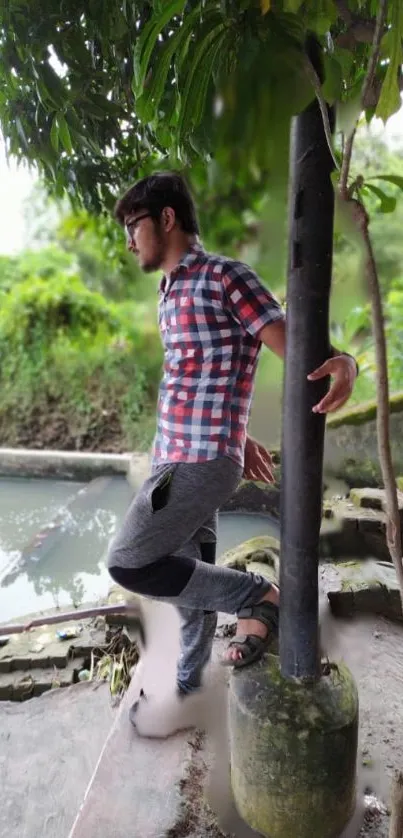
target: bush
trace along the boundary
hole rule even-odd
[[[156,326],[150,326],[151,314],[145,306],[137,306],[133,303],[118,305],[108,302],[102,295],[87,289],[78,277],[61,273],[47,280],[36,278],[19,283],[2,297],[3,303],[0,314],[0,350],[2,361],[0,375],[2,398],[0,409],[0,431],[3,443],[80,449],[129,450],[134,443],[148,445],[151,430],[150,415],[154,406],[161,365],[161,349]],[[141,423],[147,428],[146,438],[142,440]]]

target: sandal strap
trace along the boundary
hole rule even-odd
[[[279,621],[279,612],[278,605],[265,601],[254,605],[243,608],[237,615],[237,619],[255,619],[260,621],[267,627],[276,632],[278,631]]]
[[[238,635],[233,638],[228,645],[227,648],[235,647],[246,646],[253,650],[260,647],[262,645],[266,645],[268,639],[252,634],[247,635]]]

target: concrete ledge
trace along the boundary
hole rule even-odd
[[[154,838],[171,834],[181,815],[181,799],[180,786],[190,754],[190,748],[186,736],[182,734],[161,742],[138,737],[129,720],[129,706],[139,697],[134,679],[120,707],[116,718],[102,751],[97,765],[68,838],[98,838],[102,835],[117,838],[126,838],[130,835],[136,835],[142,838]]]
[[[131,461],[138,459],[139,466],[147,459],[147,455],[127,453],[123,454],[97,453],[65,451],[0,448],[0,476],[40,477],[53,477],[86,481],[98,476],[106,476],[119,474],[126,475]]]

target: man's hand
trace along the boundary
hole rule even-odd
[[[318,413],[327,413],[337,410],[345,404],[351,395],[357,375],[357,368],[354,360],[351,356],[341,354],[330,358],[317,369],[308,376],[308,380],[315,381],[328,376],[332,376],[333,381],[328,392],[322,400],[312,408],[313,412]]]
[[[270,453],[259,443],[248,436],[246,440],[244,463],[244,470],[243,477],[248,480],[256,480],[268,483],[275,483],[273,462]]]

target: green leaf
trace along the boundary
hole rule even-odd
[[[304,0],[285,0],[284,5],[284,11],[286,12],[297,13],[302,5],[303,5]]]
[[[325,80],[322,89],[323,96],[326,102],[330,104],[341,100],[343,88],[343,78],[342,69],[338,61],[332,56],[326,55],[324,60]]]
[[[56,107],[60,108],[64,106],[66,101],[66,92],[62,80],[48,63],[43,63],[37,66],[38,75],[42,85],[43,91],[45,91],[47,97]]]
[[[212,78],[212,73],[211,71],[214,67],[217,55],[223,48],[224,40],[228,32],[224,31],[212,45],[206,57],[206,66],[211,68],[210,72],[204,68],[204,72],[200,78],[200,82],[197,86],[197,92],[193,104],[192,122],[196,127],[202,119],[205,107],[206,99],[208,91]]]
[[[202,87],[202,93],[205,100],[206,82],[211,76],[212,68],[212,58],[215,58],[222,40],[222,36],[227,26],[226,22],[213,26],[198,45],[194,53],[192,63],[188,71],[180,109],[178,124],[178,131],[179,137],[183,137],[191,125],[195,126],[200,118],[200,109],[202,102],[200,98],[200,87]]]
[[[72,144],[70,132],[67,122],[65,118],[62,114],[59,114],[57,118],[58,120],[58,133],[59,139],[65,150],[68,154],[72,154]]]
[[[389,117],[400,109],[401,101],[398,79],[398,75],[402,59],[403,17],[403,6],[400,0],[393,0],[391,15],[390,53],[389,58],[389,62],[386,73],[376,111],[376,116],[380,118],[386,123]]]
[[[367,180],[373,180],[373,179],[386,181],[398,187],[403,191],[403,176],[393,175],[375,175]]]
[[[100,94],[92,93],[87,95],[87,99],[98,108],[102,111],[104,116],[109,115],[119,117],[124,117],[124,112],[121,106],[117,103]]]
[[[199,9],[195,9],[191,13],[187,15],[180,29],[164,44],[153,69],[152,77],[150,82],[136,101],[136,112],[146,122],[152,119],[157,110],[165,89],[168,75],[174,55],[177,54],[184,44],[191,36],[194,24],[199,19],[200,15]]]
[[[378,210],[383,213],[390,213],[394,211],[396,206],[396,198],[389,196],[380,189],[372,185],[373,184],[366,183],[364,189],[369,190],[375,194],[380,200],[380,204]]]
[[[57,115],[55,115],[53,119],[50,133],[50,137],[51,145],[57,153],[59,149],[59,130],[58,126]]]
[[[16,126],[18,134],[23,145],[26,151],[29,150],[29,145],[25,131],[21,120],[18,116],[15,121]]]
[[[344,338],[346,343],[349,344],[360,331],[364,329],[367,329],[370,322],[369,311],[367,306],[356,306],[349,312],[345,320],[344,327]]]
[[[162,12],[156,16],[154,14],[146,25],[135,46],[134,53],[134,81],[133,90],[136,96],[141,94],[148,69],[151,56],[161,30],[165,27],[174,16],[182,14],[186,4],[186,0],[170,0],[170,2],[166,3]]]

